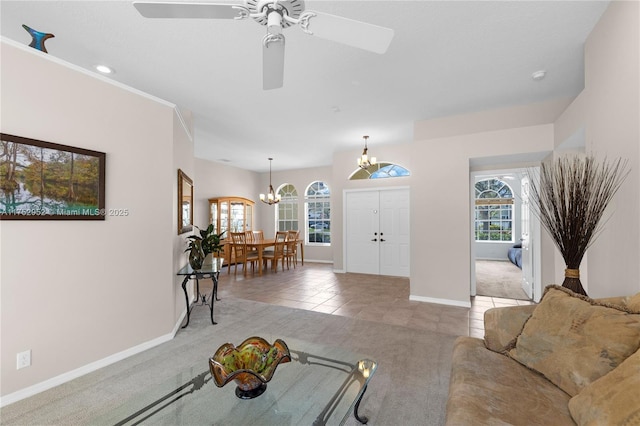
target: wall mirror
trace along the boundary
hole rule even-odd
[[[182,170],[178,169],[178,234],[180,234],[192,231],[193,227],[193,182]]]

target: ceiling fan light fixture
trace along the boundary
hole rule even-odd
[[[365,145],[362,154],[357,160],[358,166],[363,169],[366,169],[371,166],[376,164],[378,162],[377,161],[376,157],[369,157],[368,154],[367,140],[370,137],[365,135],[363,138],[365,142]]]
[[[273,188],[271,181],[271,163],[274,158],[268,158],[270,162],[269,177],[269,190],[267,194],[263,193],[259,194],[260,201],[266,204],[271,205],[275,204],[281,201],[281,194],[276,194]]]

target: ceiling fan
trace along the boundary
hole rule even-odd
[[[147,18],[206,19],[244,19],[251,18],[260,24],[267,26],[267,33],[263,39],[263,90],[279,88],[283,86],[285,37],[281,30],[297,24],[307,34],[334,41],[354,47],[381,54],[386,52],[394,35],[394,30],[338,16],[314,11],[305,11],[304,0],[234,0],[238,3],[210,3],[134,1],[133,5],[141,15]]]

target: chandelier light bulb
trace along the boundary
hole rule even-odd
[[[368,154],[367,139],[368,141],[369,136],[363,136],[363,137],[365,141],[365,145],[362,154],[357,160],[358,166],[363,169],[366,169],[371,166],[376,164],[377,160],[376,161],[376,157],[369,157]]]

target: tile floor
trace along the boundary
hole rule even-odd
[[[409,300],[409,279],[405,278],[349,273],[334,273],[332,264],[311,263],[307,262],[303,267],[299,262],[297,267],[275,273],[270,270],[265,271],[262,276],[252,273],[250,267],[245,277],[240,264],[237,275],[234,275],[233,266],[230,275],[225,267],[220,276],[218,294],[224,304],[224,297],[232,297],[350,317],[399,325],[417,329],[423,329],[456,335],[468,335],[482,338],[484,333],[483,320],[483,312],[492,307],[533,303],[526,301],[479,296],[473,297],[471,309]]]

